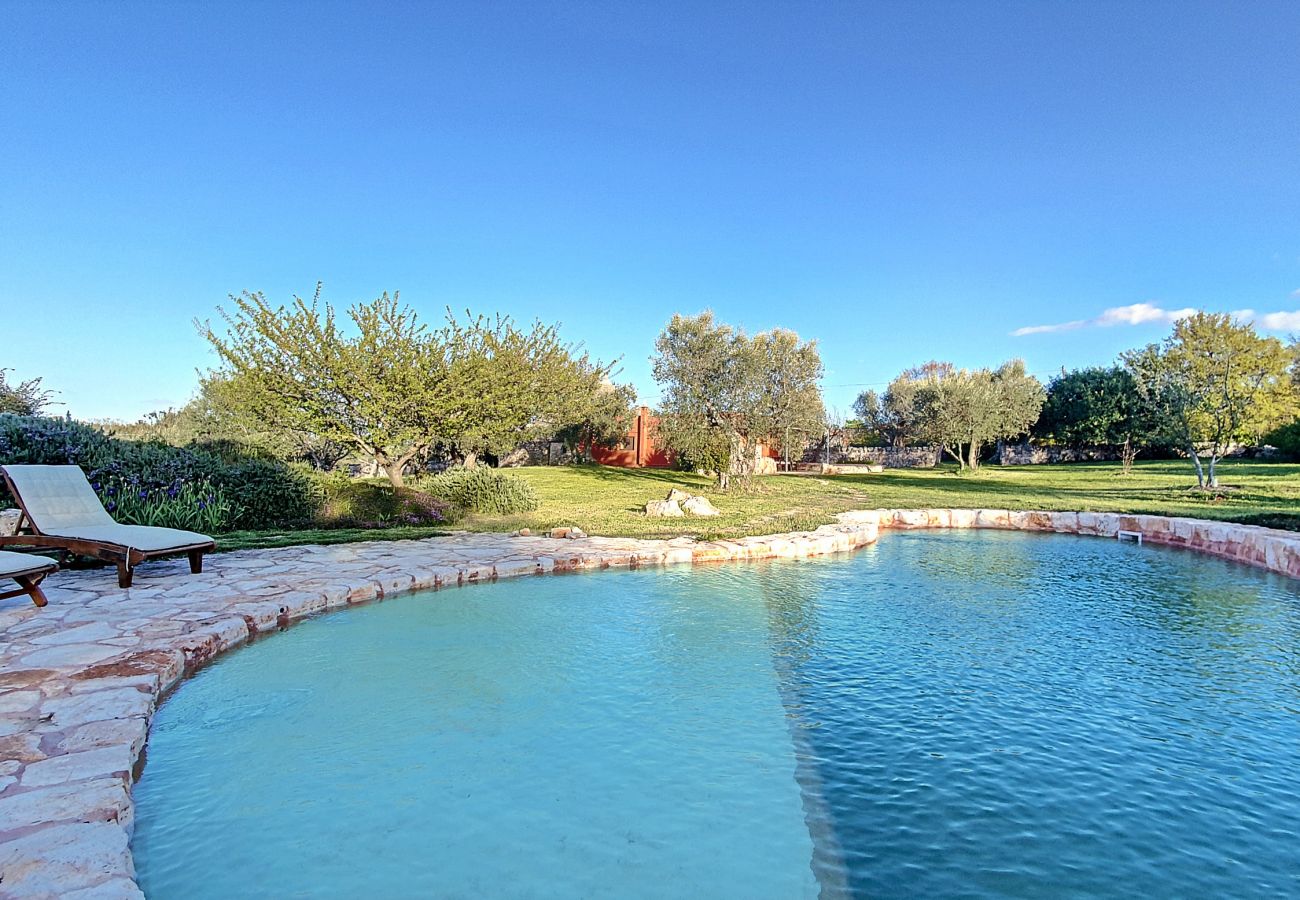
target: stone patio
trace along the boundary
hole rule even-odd
[[[875,541],[881,528],[1000,528],[1115,537],[1119,530],[1140,532],[1148,542],[1184,546],[1300,578],[1300,533],[1163,516],[933,509],[860,511],[842,515],[838,524],[812,532],[702,543],[686,538],[664,541],[585,537],[577,539],[463,533],[417,541],[381,542],[237,552],[210,557],[204,574],[192,577],[184,560],[145,564],[131,590],[118,589],[111,570],[60,572],[46,582],[50,605],[39,610],[23,597],[0,602],[0,893],[8,897],[139,898],[129,846],[133,811],[131,796],[153,711],[162,695],[186,675],[224,651],[314,613],[409,592],[549,572],[818,555],[852,550]]]

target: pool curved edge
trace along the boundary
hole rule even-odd
[[[210,558],[209,572],[191,577],[182,562],[145,567],[130,591],[119,590],[100,572],[63,573],[49,581],[50,605],[44,609],[15,605],[0,610],[0,892],[14,897],[140,897],[129,849],[133,814],[131,787],[141,767],[150,718],[161,697],[185,676],[223,652],[315,613],[401,594],[533,574],[756,559],[809,557],[853,550],[876,541],[882,529],[986,528],[1114,537],[1121,532],[1137,532],[1148,542],[1183,547],[1300,578],[1300,533],[1188,518],[1107,513],[1020,511],[989,509],[875,509],[842,513],[836,523],[812,531],[710,542],[585,537],[577,540],[464,533],[415,541],[379,542],[230,553]]]

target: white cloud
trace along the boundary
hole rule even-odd
[[[1190,308],[1167,310],[1150,303],[1138,303],[1125,306],[1109,308],[1093,319],[1077,320],[1056,324],[1028,326],[1016,329],[1011,334],[1018,337],[1034,334],[1062,332],[1087,327],[1110,327],[1118,325],[1135,325],[1155,322],[1168,324],[1194,314],[1197,310]]]
[[[1253,322],[1256,326],[1265,330],[1278,331],[1300,331],[1300,310],[1292,311],[1282,311],[1262,314],[1250,309],[1234,312],[1233,317],[1241,321]]]
[[[1292,291],[1290,296],[1297,298],[1300,298],[1300,289],[1299,289]]]
[[[1107,309],[1089,324],[1107,327],[1117,325],[1135,325],[1155,322],[1168,324],[1194,314],[1197,310],[1190,308],[1175,310],[1166,310],[1150,303],[1137,303],[1131,305]]]
[[[1012,336],[1023,336],[1044,333],[1050,333],[1073,330],[1083,327],[1089,323],[1085,320],[1076,320],[1071,322],[1049,325],[1039,325],[1022,327],[1012,332]]]

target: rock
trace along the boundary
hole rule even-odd
[[[116,777],[87,783],[82,782],[32,790],[0,799],[0,832],[20,829],[40,824],[72,820],[80,822],[115,821],[129,827],[132,807],[125,783]]]
[[[666,497],[666,501],[674,501],[680,503],[682,503],[690,499],[691,495],[684,491],[678,488],[672,488]]]
[[[108,746],[56,756],[28,764],[23,773],[21,782],[24,787],[45,787],[71,782],[92,780],[104,777],[129,776],[133,763],[130,744],[115,744]]]
[[[548,535],[553,538],[578,539],[587,537],[587,535],[581,528],[574,526],[569,527],[563,527],[552,529]]]
[[[513,536],[522,537],[531,536],[532,532],[529,528],[521,528],[513,533]]]
[[[82,694],[66,694],[46,700],[40,709],[42,716],[50,716],[53,725],[60,730],[69,730],[85,723],[110,719],[137,717],[147,717],[153,710],[153,694],[130,688],[120,688],[111,690]]]
[[[121,825],[111,822],[88,822],[48,827],[0,845],[0,867],[3,867],[5,888],[17,894],[39,896],[50,890],[52,896],[70,896],[69,890],[97,886],[108,876],[127,884],[134,871],[128,847],[128,833]],[[100,896],[131,896],[128,892]]]
[[[875,474],[883,473],[884,469],[884,466],[880,464],[871,464],[867,466],[867,472]]]
[[[702,496],[692,496],[682,505],[685,512],[689,513],[696,516],[715,516],[720,515],[720,511],[706,498]]]
[[[649,501],[645,507],[645,512],[647,516],[658,517],[683,517],[684,513],[678,500],[674,499],[669,499],[661,501]]]
[[[21,514],[20,510],[14,509],[0,510],[0,536],[11,536],[16,533]]]

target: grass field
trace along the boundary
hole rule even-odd
[[[1230,460],[1220,465],[1221,489],[1208,495],[1196,490],[1191,466],[1185,461],[1139,462],[1131,476],[1121,476],[1117,462],[1011,467],[988,466],[973,474],[959,474],[952,468],[887,470],[882,474],[833,476],[785,475],[762,478],[747,492],[717,493],[709,479],[675,471],[618,469],[595,466],[523,468],[515,473],[533,484],[542,502],[537,512],[505,517],[475,517],[456,527],[480,531],[511,531],[525,526],[536,531],[575,524],[593,535],[667,537],[689,534],[708,539],[810,529],[833,521],[836,514],[850,509],[884,507],[947,507],[1139,512],[1228,520],[1300,531],[1300,465]],[[422,537],[440,532],[426,527],[374,530],[341,529],[282,532],[240,532],[221,537],[221,549]],[[641,512],[646,500],[661,499],[673,486],[708,496],[723,513],[717,518],[654,519]]]

